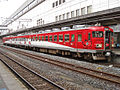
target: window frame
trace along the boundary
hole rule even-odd
[[[59,34],[59,42],[63,42],[63,34]],[[62,39],[60,37],[61,35]]]
[[[42,36],[42,41],[44,41],[44,36]]]
[[[76,9],[76,17],[79,16],[80,16],[80,9]]]
[[[59,5],[63,3],[61,2],[63,1],[59,0]]]
[[[45,36],[45,41],[48,41],[48,35]],[[47,38],[46,39],[46,37],[47,37]]]
[[[58,1],[54,2],[56,3],[56,6],[58,6]]]
[[[71,42],[74,42],[75,40],[75,34],[71,34]],[[72,35],[74,35],[74,39],[72,39]]]
[[[88,40],[91,40],[91,33],[88,33]]]
[[[70,17],[70,13],[68,11],[66,14],[66,18],[69,19]]]
[[[49,35],[49,41],[53,41],[53,36],[51,35]]]
[[[39,41],[41,41],[41,36],[39,36]]]
[[[73,11],[71,11],[71,18],[75,17],[75,12]]]
[[[38,36],[36,36],[36,42],[38,40]]]
[[[54,36],[54,42],[57,42],[57,37],[59,36],[55,35]]]
[[[78,42],[82,42],[82,34],[80,34],[78,34],[77,42],[78,40]],[[79,39],[79,36],[80,35],[81,39]]]
[[[65,42],[69,42],[70,40],[70,34],[65,34],[64,36],[64,40]],[[67,37],[66,39],[66,36],[69,36],[69,38]],[[68,39],[69,39],[69,40],[68,41]]]
[[[92,13],[92,5],[88,5],[90,6],[87,6],[87,14]]]
[[[92,36],[93,38],[103,38],[104,34],[103,31],[94,31],[92,32]],[[102,36],[100,37],[99,34],[102,33]],[[98,32],[98,35],[97,32]],[[93,36],[93,35],[95,35]],[[95,33],[94,32],[95,32]],[[94,34],[93,33],[94,33]]]

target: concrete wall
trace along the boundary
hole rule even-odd
[[[88,7],[91,6],[91,11],[90,13],[104,10],[116,7],[119,7],[120,5],[120,0],[65,0],[65,2],[60,4],[59,6],[59,0],[47,0],[35,8],[33,9],[23,16],[20,18],[27,19],[32,19],[32,22],[22,22],[16,21],[14,22],[10,25],[8,26],[14,30],[16,30],[22,28],[26,28],[35,26],[49,23],[54,22],[56,21],[56,17],[58,17],[58,22],[61,16],[62,19],[60,20],[63,20],[63,14],[65,15],[64,19],[67,19],[67,13],[69,13],[70,14],[69,18],[71,18],[71,12],[74,11],[74,17],[76,17],[76,10],[79,9],[79,16],[82,15],[82,8],[85,8],[85,14],[88,14]],[[57,3],[55,2],[58,1],[58,5],[53,8],[53,3]],[[64,0],[60,0],[62,1]]]

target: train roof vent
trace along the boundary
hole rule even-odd
[[[73,25],[73,29],[79,29],[77,28],[82,29],[88,28],[85,26],[87,25]]]
[[[70,30],[72,28],[68,27],[62,27],[61,30]]]
[[[45,33],[45,31],[41,31],[41,33]]]
[[[46,33],[53,31],[51,30],[45,30]]]
[[[59,31],[61,29],[57,28],[54,28],[51,30],[55,31]]]

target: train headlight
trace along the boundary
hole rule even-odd
[[[96,44],[96,48],[102,48],[102,44]]]
[[[115,47],[114,43],[113,45],[112,43],[112,47]]]

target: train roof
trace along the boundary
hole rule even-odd
[[[113,32],[113,29],[112,29],[107,26],[93,26],[89,27],[83,27],[71,29],[60,30],[48,31],[40,33],[35,33],[27,34],[21,35],[23,34],[11,37],[6,37],[2,39],[6,39],[17,38],[19,37],[20,38],[29,37],[29,35],[33,35],[33,36],[37,34],[41,34],[50,33],[61,32],[65,31],[65,32],[79,30],[94,30],[92,31],[96,30],[94,31],[98,30],[102,30],[106,29],[107,31],[107,29]]]

